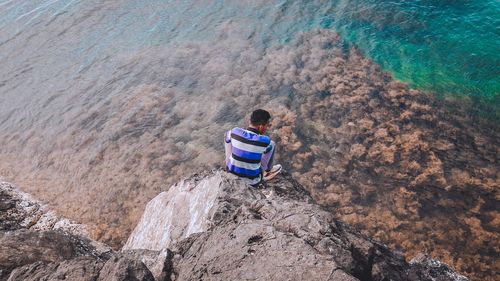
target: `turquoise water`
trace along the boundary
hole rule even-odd
[[[248,19],[249,25],[243,26],[242,31],[251,35],[253,31],[264,45],[275,42],[284,43],[293,38],[296,32],[317,28],[331,28],[339,32],[345,40],[357,46],[368,56],[394,74],[396,78],[407,82],[416,87],[432,91],[439,94],[453,94],[480,97],[485,101],[498,103],[500,91],[500,0],[480,1],[452,1],[424,0],[402,1],[359,0],[353,1],[281,1],[270,4],[261,4],[257,1],[234,6],[226,1],[213,1],[212,5],[195,7],[194,16],[189,16],[192,10],[182,5],[176,7],[177,11],[167,10],[154,16],[161,18],[171,18],[172,13],[185,13],[184,19],[188,19],[175,35],[190,35],[199,38],[210,34],[209,30],[219,23],[229,19],[237,20]],[[172,26],[171,22],[165,21],[152,27],[149,31],[157,34],[159,29],[168,34],[167,26]]]
[[[348,42],[360,48],[364,54],[370,57],[389,71],[398,79],[408,82],[411,86],[432,91],[440,95],[446,94],[471,96],[478,101],[485,101],[498,106],[500,90],[500,0],[480,1],[433,1],[425,0],[403,1],[358,0],[354,1],[280,1],[272,3],[262,3],[258,1],[242,1],[239,5],[229,1],[202,1],[201,4],[193,5],[187,1],[179,2],[174,6],[168,5],[169,9],[158,9],[156,1],[141,1],[121,8],[125,10],[142,10],[148,6],[156,9],[148,18],[152,23],[147,26],[137,26],[137,30],[132,33],[142,35],[134,42],[147,42],[155,44],[190,38],[209,38],[222,22],[230,20],[240,22],[241,32],[249,38],[255,37],[255,44],[262,44],[263,48],[271,44],[285,44],[299,32],[321,27],[336,30]],[[122,25],[134,20],[133,16],[124,19]]]
[[[325,19],[322,25],[337,27],[346,40],[356,44],[370,57],[394,74],[396,78],[409,82],[413,86],[437,92],[480,97],[485,101],[498,103],[500,90],[500,1],[375,1],[351,1],[344,9]]]
[[[363,53],[381,65],[398,79],[405,81],[414,87],[432,91],[439,94],[465,95],[496,105],[500,104],[500,0],[453,1],[429,0],[394,1],[367,0],[301,1],[226,1],[222,0],[202,1],[160,1],[146,0],[114,2],[106,21],[95,26],[92,33],[87,34],[83,44],[97,46],[92,50],[97,54],[103,49],[113,49],[132,48],[144,45],[168,44],[185,40],[210,40],[212,35],[218,31],[223,23],[232,22],[238,25],[239,33],[247,37],[249,42],[264,48],[271,44],[285,44],[299,32],[317,28],[325,28],[337,30],[346,41],[359,47]],[[48,1],[0,1],[0,27],[16,21],[23,21],[22,26],[34,26],[44,18],[44,13],[53,16],[59,16],[69,10],[82,8],[93,3],[70,0],[52,0]],[[2,29],[2,36],[10,37],[22,27],[8,30]],[[109,26],[120,26],[124,28],[114,31],[110,30]]]

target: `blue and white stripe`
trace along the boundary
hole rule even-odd
[[[273,149],[273,144],[274,144],[268,136],[258,134],[258,133],[240,128],[234,128],[227,132],[225,138],[226,144],[231,144],[231,154],[226,164],[229,171],[241,177],[247,178],[250,182],[250,184],[258,184],[261,180],[262,170],[261,163],[262,155],[269,152]]]

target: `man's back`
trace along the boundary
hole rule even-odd
[[[241,128],[234,128],[227,132],[225,137],[226,149],[226,168],[232,173],[244,178],[249,179],[249,183],[253,185],[258,184],[261,180],[262,171],[266,169],[269,164],[272,163],[272,157],[274,149],[274,144],[268,136],[262,135],[254,128],[243,129]]]

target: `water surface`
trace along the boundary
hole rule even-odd
[[[64,214],[91,225],[97,238],[119,247],[138,220],[147,201],[189,173],[219,166],[222,161],[222,134],[234,125],[244,126],[250,110],[259,107],[268,108],[274,115],[272,136],[280,145],[278,160],[323,203],[341,218],[410,255],[424,250],[458,267],[461,271],[482,276],[493,276],[498,248],[498,129],[494,124],[477,122],[451,114],[431,96],[410,90],[392,79],[391,75],[419,89],[430,90],[437,96],[471,97],[473,103],[498,108],[499,72],[499,2],[495,1],[154,1],[84,1],[72,0],[16,1],[0,0],[0,175],[18,184]]]

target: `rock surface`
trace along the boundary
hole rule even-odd
[[[0,268],[1,266],[0,278],[4,277],[9,272],[17,267],[30,264],[36,262],[59,262],[77,257],[88,256],[98,260],[105,257],[106,253],[100,252],[97,248],[93,246],[94,242],[88,239],[58,231],[51,230],[49,231],[36,231],[21,229],[22,230],[0,232]]]
[[[182,195],[175,193],[162,193],[148,205],[141,220],[124,248],[128,250],[146,246],[141,240],[157,237],[159,241],[148,241],[149,250],[159,250],[170,247],[174,254],[170,260],[172,268],[170,277],[174,280],[445,280],[468,280],[441,263],[430,259],[417,259],[408,264],[401,254],[393,253],[384,245],[365,237],[344,223],[335,220],[333,215],[320,207],[298,183],[287,174],[281,175],[264,189],[253,189],[236,177],[221,171],[211,173],[201,173],[181,182],[172,189],[182,191]],[[193,233],[188,226],[201,222],[198,233]],[[200,212],[189,212],[190,206],[197,206]],[[191,195],[193,199],[188,205],[185,200]],[[217,196],[201,196],[202,193]],[[176,210],[165,213],[165,209]],[[440,264],[436,269],[432,264]]]
[[[152,272],[147,268],[146,263],[156,272],[159,277],[166,275],[163,271],[164,267],[156,268],[164,264],[170,252],[140,251],[130,251],[122,253],[113,252],[110,247],[87,238],[86,226],[59,217],[42,203],[36,200],[29,195],[19,191],[12,185],[0,181],[0,280],[19,281],[34,280],[90,280],[124,280],[155,280]]]
[[[0,233],[0,281],[34,280],[118,281],[132,280],[150,281],[179,280],[329,280],[342,281],[415,280],[462,281],[469,280],[450,269],[447,265],[422,254],[407,264],[402,254],[392,252],[384,245],[364,236],[348,225],[334,219],[333,215],[318,205],[303,188],[289,174],[283,173],[263,189],[252,188],[239,178],[222,171],[213,171],[194,175],[172,187],[168,192],[160,194],[149,203],[140,222],[122,251],[116,252],[85,237],[62,229],[53,229],[34,228],[45,211],[42,204],[25,195],[21,196],[12,185],[0,184],[0,201],[2,205],[2,229]],[[51,221],[65,220],[53,215]],[[83,228],[71,226],[70,231]]]
[[[204,178],[199,182],[183,181],[173,186],[166,192],[162,192],[147,204],[144,214],[123,248],[124,250],[133,248],[140,249],[160,250],[168,247],[180,239],[185,238],[194,233],[206,231],[211,222],[210,219],[219,190],[211,187],[220,185],[221,179],[219,174],[213,177]],[[179,218],[190,218],[185,220]]]
[[[60,230],[77,235],[89,236],[86,225],[79,224],[65,218],[60,218],[44,204],[34,198],[30,195],[19,190],[9,183],[0,181],[0,230],[32,229],[33,230]]]

